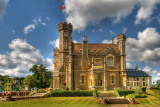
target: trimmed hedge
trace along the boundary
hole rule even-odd
[[[67,97],[72,96],[73,97],[86,96],[92,96],[96,97],[97,95],[97,90],[83,91],[85,90],[75,91],[77,90],[73,91],[68,91],[64,90],[66,91],[53,91],[50,93],[46,95],[49,97]]]
[[[129,94],[128,97],[131,98],[146,98],[148,96],[145,94]]]
[[[145,93],[146,91],[146,87],[140,87],[141,91]]]
[[[129,94],[135,93],[135,91],[133,90],[123,90],[115,89],[114,91],[117,96],[125,96]]]

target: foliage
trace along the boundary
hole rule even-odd
[[[64,90],[69,90],[69,88],[63,85],[64,86],[59,87],[61,88],[59,89],[63,91]]]
[[[11,101],[11,97],[10,93],[7,93],[6,101],[7,99],[7,101]]]
[[[115,89],[114,91],[117,96],[125,96],[129,94],[135,93],[135,91],[133,90],[123,90]]]
[[[145,94],[128,94],[128,97],[131,98],[146,98],[148,96]]]
[[[86,90],[88,91],[82,90],[78,91],[74,90],[76,91],[52,91],[51,93],[47,94],[48,97],[52,97],[50,96],[55,97],[66,97],[73,96],[71,97],[85,96],[94,96],[92,95],[96,96],[96,91],[94,90]]]
[[[24,85],[27,85],[30,91],[31,89],[31,88],[35,87],[36,83],[35,82],[35,78],[33,76],[29,75],[24,79]]]
[[[93,97],[97,97],[98,95],[96,88],[94,91],[93,89]]]
[[[52,76],[52,72],[47,70],[45,66],[41,65],[40,66],[36,65],[33,65],[33,66],[29,71],[33,73],[33,75],[32,75],[35,79],[36,87],[41,88],[45,88],[50,87],[50,86],[52,82],[53,77]]]
[[[36,92],[41,93],[45,93],[48,92],[44,89],[40,89]]]
[[[142,90],[138,87],[135,87],[135,94],[139,94],[141,91]]]
[[[146,87],[140,87],[140,90],[145,93],[146,93]]]
[[[156,85],[157,88],[160,88],[160,80],[157,80]]]

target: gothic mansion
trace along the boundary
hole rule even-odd
[[[68,87],[70,90],[74,90],[78,88],[80,89],[87,90],[91,89],[104,90],[111,90],[115,88],[120,87],[124,89],[136,86],[146,86],[150,87],[151,81],[151,76],[147,74],[145,75],[140,75],[145,72],[141,71],[141,74],[139,70],[134,69],[127,71],[126,68],[126,57],[125,46],[126,36],[123,34],[118,35],[117,38],[117,44],[113,44],[113,39],[111,44],[106,44],[88,43],[87,37],[83,35],[83,38],[82,43],[73,43],[72,40],[72,25],[73,24],[64,22],[65,23],[61,23],[58,25],[59,37],[59,49],[57,48],[54,49],[54,62],[53,83],[53,89],[56,89],[61,87],[64,86]],[[141,79],[143,76],[145,79]],[[136,71],[136,75],[134,75],[135,73]]]

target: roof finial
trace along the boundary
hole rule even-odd
[[[136,63],[136,70],[138,70],[138,65]]]
[[[112,38],[112,45],[113,43],[113,36]]]

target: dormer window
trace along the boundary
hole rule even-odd
[[[108,57],[107,62],[108,67],[109,66],[113,66],[113,57],[109,56],[111,57]]]

